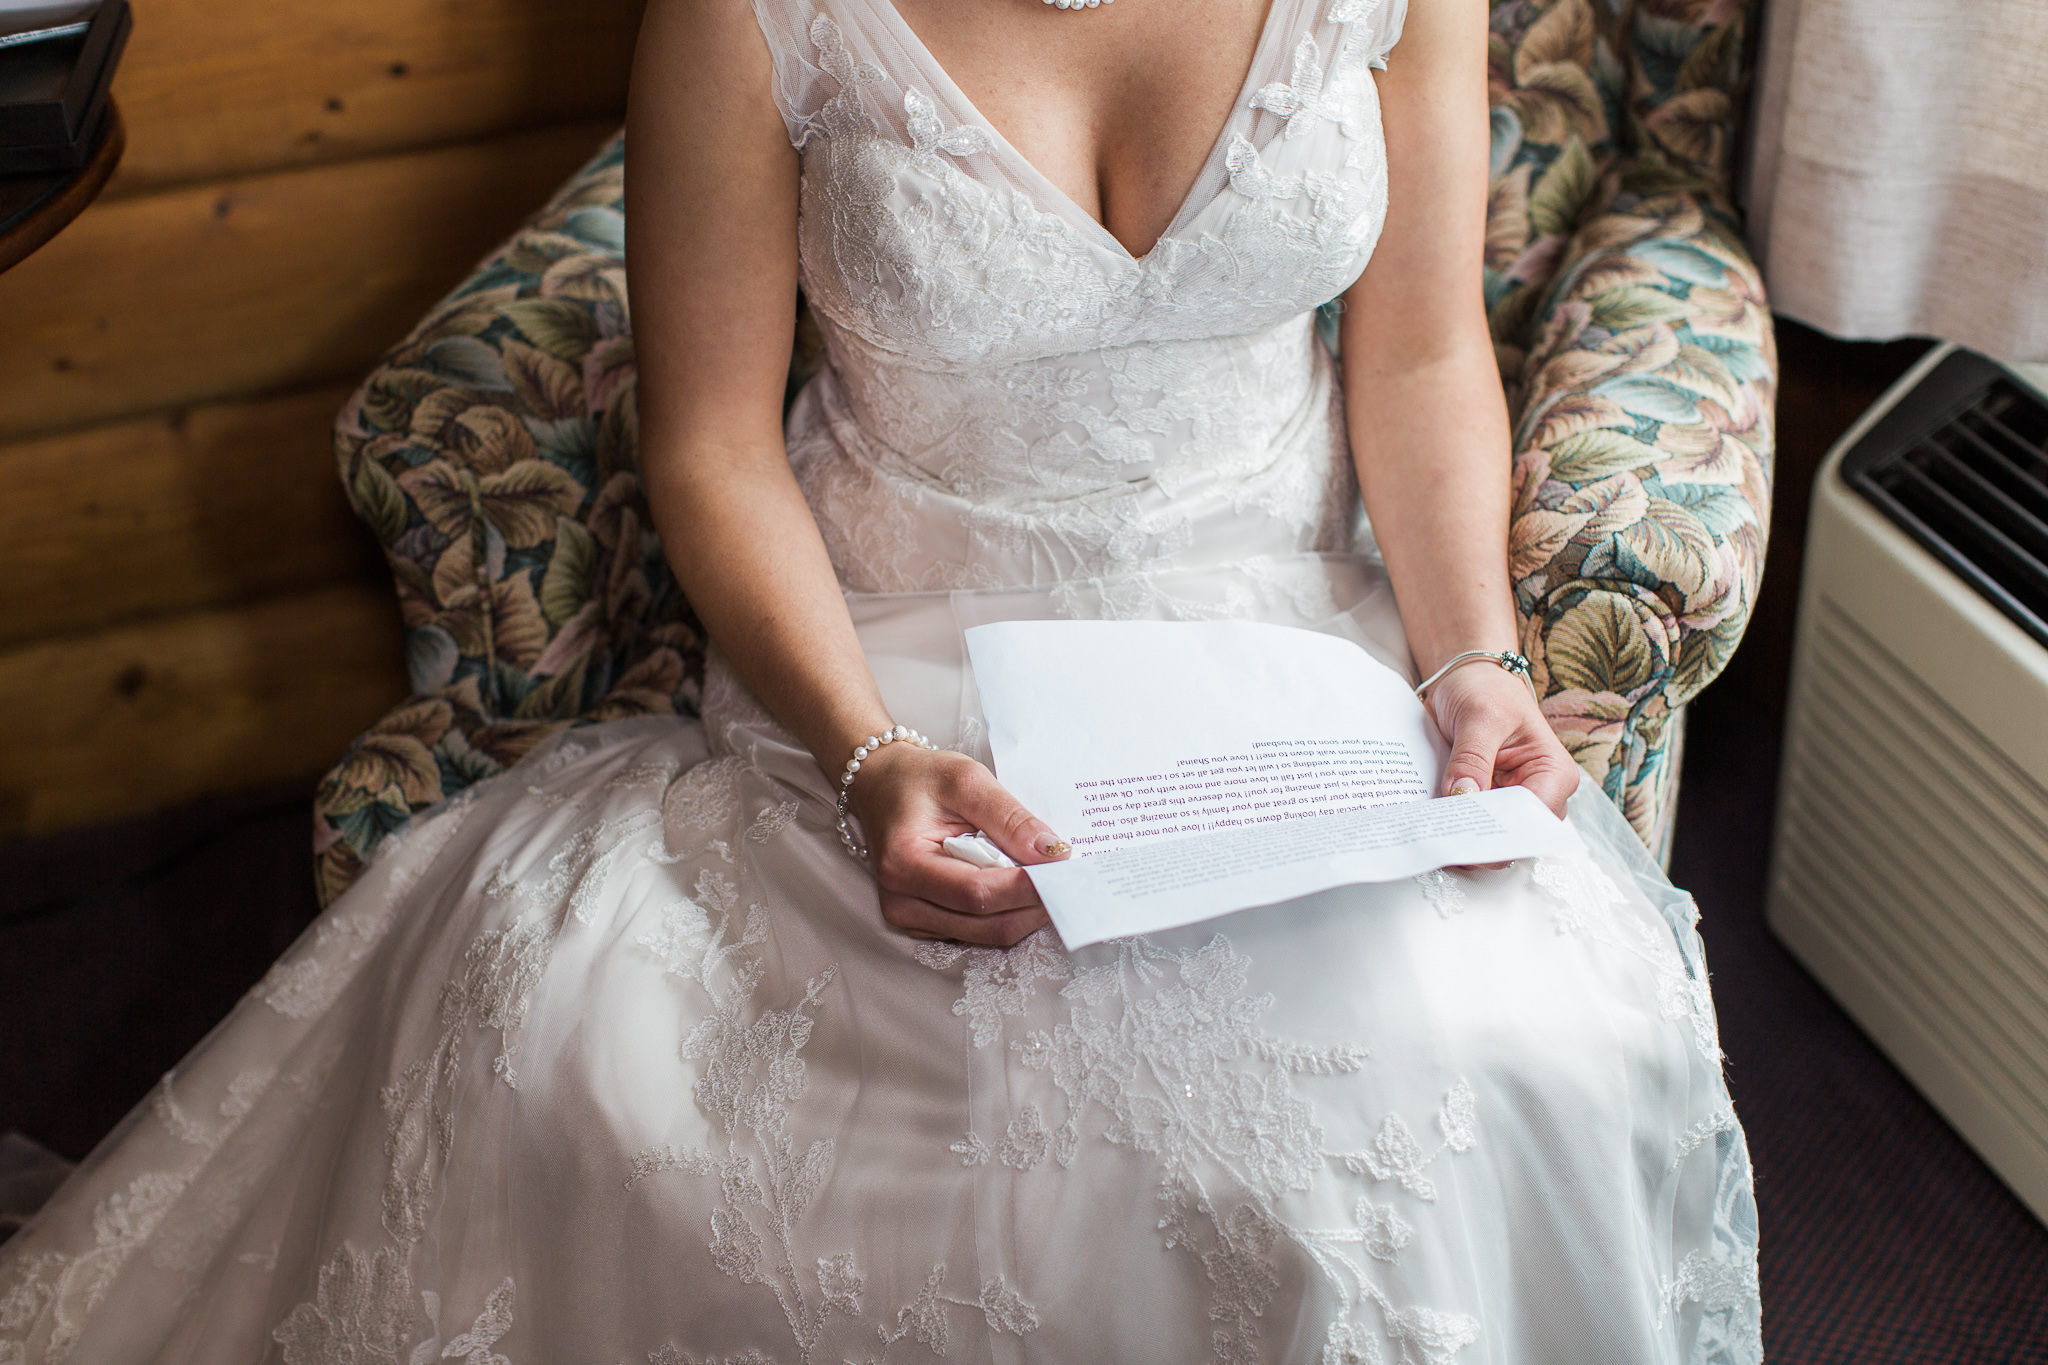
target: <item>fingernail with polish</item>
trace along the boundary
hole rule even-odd
[[[1454,796],[1462,796],[1478,794],[1480,789],[1476,781],[1469,777],[1459,777],[1452,785],[1449,795]]]
[[[1054,835],[1049,834],[1041,840],[1039,847],[1042,854],[1049,858],[1063,858],[1071,852],[1071,846],[1069,842]]]

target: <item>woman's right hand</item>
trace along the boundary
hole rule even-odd
[[[639,368],[639,460],[651,512],[677,580],[700,620],[757,699],[817,756],[836,794],[839,770],[867,725],[885,713],[822,535],[789,464],[783,417],[799,280],[800,161],[774,98],[774,61],[750,5],[650,0],[642,23],[628,112],[627,249],[638,302],[632,325]],[[849,799],[872,848],[886,921],[913,935],[1009,946],[1048,922],[1027,876],[1015,869],[981,869],[943,853],[942,839],[980,829],[1018,863],[1047,862],[1058,839],[969,758],[893,743],[865,760]]]
[[[901,743],[885,746],[863,761],[848,802],[865,836],[880,891],[882,913],[887,923],[916,937],[1009,947],[1049,922],[1045,909],[1022,868],[982,869],[944,852],[945,838],[980,831],[1020,866],[1062,860],[1071,854],[1066,842],[1008,793],[985,766],[965,756]]]

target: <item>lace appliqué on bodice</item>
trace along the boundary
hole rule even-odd
[[[1311,35],[1294,52],[1293,88],[1270,84],[1249,99],[1248,111],[1288,110],[1279,133],[1262,152],[1234,113],[1227,137],[1228,187],[1139,259],[1012,185],[993,181],[962,161],[1008,150],[989,129],[969,124],[950,129],[911,73],[893,73],[850,52],[838,22],[822,13],[809,26],[817,64],[839,88],[804,120],[801,235],[805,290],[831,329],[857,337],[893,362],[950,372],[1149,342],[1209,340],[1260,333],[1311,310],[1348,287],[1364,267],[1384,216],[1385,174],[1376,98],[1364,74],[1372,49],[1346,40],[1328,61]],[[1334,156],[1296,158],[1292,143],[1319,123],[1335,132]],[[902,120],[878,118],[885,91],[896,91]]]
[[[1288,77],[1250,88],[1175,223],[1143,257],[1132,257],[988,128],[883,3],[844,0],[848,24],[823,11],[789,39],[815,76],[811,107],[785,109],[802,154],[800,242],[803,283],[826,339],[829,369],[791,418],[791,457],[846,586],[864,592],[1054,585],[1206,562],[1203,529],[1226,516],[1269,524],[1259,553],[1348,549],[1355,503],[1330,362],[1310,327],[1311,310],[1345,290],[1365,267],[1385,216],[1386,185],[1378,106],[1369,75],[1399,19],[1366,0],[1277,2],[1263,51],[1276,43]]]

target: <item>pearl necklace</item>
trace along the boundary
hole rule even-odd
[[[1043,0],[1046,4],[1054,6],[1062,10],[1079,10],[1083,8],[1096,8],[1103,4],[1115,2],[1112,0]]]

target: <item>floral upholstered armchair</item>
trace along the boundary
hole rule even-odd
[[[1666,838],[1675,788],[1680,708],[1722,668],[1748,620],[1761,570],[1769,505],[1774,348],[1758,275],[1743,246],[1728,187],[1751,0],[1495,0],[1491,32],[1492,174],[1484,280],[1492,330],[1515,424],[1511,566],[1525,650],[1556,731],[1653,849]],[[696,707],[704,639],[664,563],[636,470],[635,371],[623,258],[622,143],[615,138],[539,214],[437,307],[367,380],[338,418],[336,456],[348,496],[387,550],[403,611],[413,697],[366,732],[322,783],[316,802],[317,880],[323,903],[345,889],[382,838],[416,812],[506,768],[562,727]],[[801,327],[792,385],[816,363]]]

